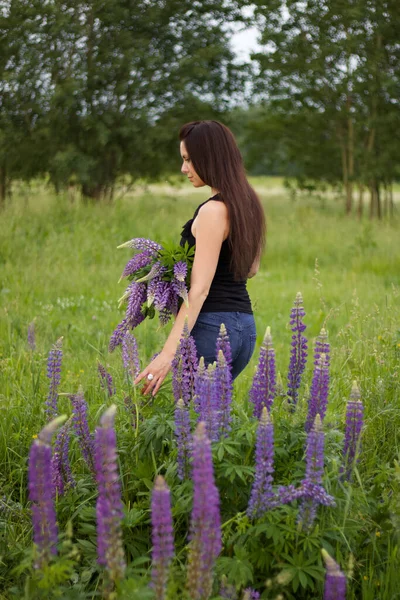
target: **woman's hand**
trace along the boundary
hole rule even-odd
[[[137,377],[134,381],[134,385],[136,385],[145,378],[145,384],[142,390],[143,395],[147,394],[151,392],[154,397],[169,372],[174,355],[170,355],[164,349]],[[151,380],[147,379],[149,374],[154,375]]]

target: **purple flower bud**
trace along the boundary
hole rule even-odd
[[[66,416],[60,416],[50,422],[41,432],[32,444],[29,456],[28,479],[29,498],[32,503],[33,540],[38,549],[39,556],[35,567],[40,568],[46,565],[52,556],[57,554],[56,548],[58,535],[54,502],[54,490],[52,482],[52,459],[51,440],[58,426],[65,421]]]
[[[79,445],[84,459],[92,474],[95,474],[94,463],[94,443],[90,433],[87,414],[88,410],[87,404],[84,397],[83,389],[80,387],[77,394],[70,396],[70,400],[73,408],[72,423],[74,430],[77,436]]]
[[[107,372],[107,371],[103,365],[99,362],[98,363],[98,371],[100,379],[101,387],[102,385],[103,389],[107,391],[109,397],[113,396],[115,393],[115,389],[112,378],[111,374]]]
[[[172,382],[174,397],[176,403],[181,397],[186,406],[189,404],[193,394],[195,376],[197,368],[197,356],[195,342],[189,332],[187,320],[185,320],[183,331],[175,356],[172,362]]]
[[[152,523],[152,541],[153,545],[152,554],[152,586],[155,592],[155,597],[159,600],[164,600],[166,592],[169,565],[174,554],[173,531],[170,495],[168,486],[162,476],[157,476],[153,490],[151,507]]]
[[[117,460],[116,436],[114,428],[114,420],[117,406],[111,405],[103,414],[100,420],[100,426],[96,427],[95,438],[95,463],[96,479],[98,487],[98,497],[96,506],[97,528],[97,542],[98,562],[106,568],[111,581],[116,582],[123,577],[126,566],[122,541],[122,530],[121,523],[123,516],[123,508],[121,500]]]
[[[326,550],[322,549],[321,551],[326,565],[326,573],[324,591],[324,600],[346,600],[346,588],[347,586],[346,577],[334,559],[330,556]]]
[[[174,277],[177,281],[184,282],[186,278],[187,274],[187,265],[184,261],[180,261],[174,264]]]
[[[276,378],[275,355],[272,342],[272,337],[270,331],[270,327],[267,327],[266,333],[262,344],[260,348],[259,360],[258,364],[250,392],[250,400],[253,404],[254,408],[254,416],[259,419],[264,405],[270,410],[275,396],[276,388]]]
[[[36,350],[35,333],[35,324],[33,320],[28,326],[28,330],[27,335],[28,344],[32,351]]]
[[[257,518],[262,516],[267,510],[277,506],[272,487],[274,467],[274,436],[273,425],[270,418],[267,407],[263,406],[257,433],[257,437],[255,461],[255,477],[248,506],[247,513],[250,518]]]
[[[191,455],[192,438],[190,428],[190,421],[189,414],[182,399],[180,398],[176,404],[175,413],[175,431],[178,453],[177,459],[178,465],[178,477],[182,480],[186,478],[189,474],[190,468],[189,462]]]
[[[124,336],[129,327],[129,323],[127,319],[123,319],[123,321],[117,326],[112,335],[110,339],[108,349],[110,353],[119,345],[121,344]]]
[[[50,382],[48,395],[46,403],[46,413],[49,420],[53,419],[57,415],[58,409],[57,405],[58,397],[58,389],[60,384],[61,374],[62,352],[62,336],[55,343],[49,353],[47,364],[47,377],[49,378]]]
[[[147,293],[146,289],[146,284],[142,283],[132,282],[129,287],[129,294],[128,303],[126,311],[126,320],[132,330],[141,323],[145,318],[141,309],[143,304],[146,300]]]
[[[204,422],[206,427],[207,435],[211,441],[218,441],[220,434],[221,420],[222,416],[221,399],[220,394],[222,389],[217,381],[216,370],[216,363],[210,363],[203,376],[202,387],[199,387],[198,391],[199,413],[199,420]]]
[[[52,459],[52,481],[55,492],[60,496],[64,494],[66,488],[75,487],[75,482],[73,478],[69,461],[69,446],[71,423],[71,418],[59,429],[56,439]]]
[[[342,470],[346,479],[350,480],[354,465],[357,460],[360,449],[361,433],[363,425],[364,409],[361,399],[361,394],[356,382],[354,380],[349,400],[347,404],[346,419],[345,437],[343,453],[345,466]]]
[[[231,370],[223,353],[222,349],[218,350],[217,365],[215,373],[216,387],[216,398],[218,399],[220,415],[219,424],[222,434],[225,435],[229,432],[230,428],[231,413],[232,393],[232,381]]]
[[[126,332],[123,338],[122,343],[122,356],[124,367],[128,374],[134,379],[137,377],[140,371],[140,364],[138,352],[137,342],[135,337],[131,332]]]
[[[228,334],[225,325],[222,323],[220,327],[219,335],[217,339],[216,346],[216,356],[218,356],[219,350],[221,350],[231,371],[232,368],[232,359],[231,348]]]
[[[259,600],[260,596],[260,593],[256,591],[251,588],[247,588],[243,590],[244,594],[243,596],[243,600]]]
[[[316,341],[314,352],[314,365],[316,365],[318,359],[320,358],[321,354],[324,354],[329,366],[330,360],[330,345],[328,341],[328,335],[326,329],[322,328],[319,335],[317,336]]]
[[[138,250],[147,251],[154,256],[158,254],[158,252],[162,249],[161,245],[151,240],[144,238],[134,238],[118,246],[118,248],[124,248],[126,247]]]
[[[211,596],[212,586],[212,571],[214,563],[222,548],[218,490],[215,484],[210,442],[207,437],[205,423],[201,422],[197,427],[193,440],[193,480],[194,484],[192,516],[191,520],[189,557],[187,575],[187,587],[190,598],[199,600]]]
[[[288,375],[288,395],[292,404],[296,404],[298,399],[298,391],[300,387],[302,374],[305,368],[307,357],[307,340],[302,334],[306,327],[302,320],[306,313],[303,307],[303,299],[301,293],[298,291],[291,313],[290,323],[293,334],[291,346],[292,347]]]
[[[324,419],[328,402],[329,380],[329,364],[325,353],[321,353],[315,362],[313,377],[310,391],[310,395],[308,407],[308,414],[305,427],[306,431],[309,432],[313,426],[316,415],[319,414],[322,420]]]
[[[153,258],[153,253],[148,250],[144,250],[144,251],[136,255],[128,261],[121,276],[120,280],[133,274],[139,270],[150,264]]]

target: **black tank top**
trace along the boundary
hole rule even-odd
[[[230,268],[231,253],[227,239],[223,241],[215,274],[207,297],[200,312],[240,312],[252,314],[252,308],[249,296],[246,287],[246,280],[239,281],[235,281],[233,273]],[[180,244],[182,247],[187,241],[190,247],[195,246],[196,240],[191,231],[192,224],[202,206],[211,200],[223,201],[221,197],[217,194],[198,206],[192,218],[183,226]]]

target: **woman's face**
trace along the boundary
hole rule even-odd
[[[181,169],[182,174],[186,175],[191,183],[195,188],[202,187],[206,185],[204,181],[199,177],[194,168],[191,161],[185,145],[184,141],[181,141],[180,146],[180,151],[183,162]]]

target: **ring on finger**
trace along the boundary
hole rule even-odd
[[[152,381],[154,379],[154,375],[150,373],[147,375],[147,379],[150,381]]]

